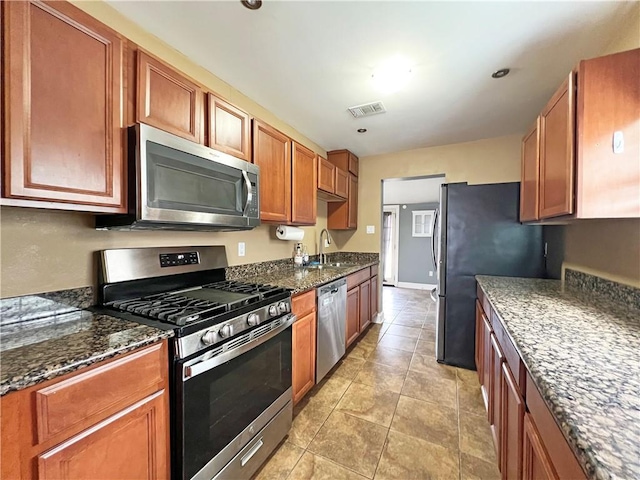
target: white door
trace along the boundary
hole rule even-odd
[[[383,284],[397,286],[398,280],[398,244],[399,222],[399,205],[383,206],[383,219],[381,232],[382,236],[382,244]]]

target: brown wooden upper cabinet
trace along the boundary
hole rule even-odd
[[[348,172],[358,177],[359,161],[358,157],[348,150],[344,149],[342,150],[336,150],[327,152],[328,160],[343,170]]]
[[[336,174],[336,166],[332,163],[322,157],[318,157],[318,182],[317,187],[318,189],[330,194],[335,194]]]
[[[125,40],[115,32],[67,2],[2,2],[3,24],[3,65],[2,78],[4,101],[2,110],[4,131],[2,195],[4,204],[68,209],[105,213],[126,212],[123,176],[124,166],[123,131],[124,103]]]
[[[201,143],[201,138],[203,118],[202,110],[203,100],[203,92],[201,88],[170,67],[142,51],[138,51],[137,56],[138,67],[137,78],[137,121],[142,122],[195,142]]]
[[[347,200],[343,202],[333,202],[328,204],[328,220],[327,224],[329,229],[343,230],[356,229],[357,225],[358,197],[358,178],[352,174],[348,174],[348,191]]]
[[[291,139],[272,127],[254,118],[253,123],[253,163],[260,167],[260,215],[262,221],[288,224],[291,219]]]
[[[247,161],[251,161],[251,137],[250,133],[251,129],[250,118],[248,114],[234,106],[210,93],[208,93],[208,146]]]
[[[291,193],[292,191],[291,223],[297,225],[314,225],[316,222],[317,210],[317,165],[316,154],[309,149],[293,141],[292,146],[292,180]]]
[[[540,114],[536,128],[523,137],[522,154],[521,221],[529,221],[560,217],[565,219],[620,218],[640,218],[640,124],[637,120],[640,107],[640,48],[602,57],[581,61],[576,72],[572,72],[556,92]],[[537,182],[538,199],[533,185]],[[540,167],[535,168],[536,157]]]
[[[539,204],[538,200],[539,196],[539,139],[538,135],[539,131],[537,120],[535,125],[525,136],[522,141],[522,170],[520,216],[520,222],[539,220],[539,216],[538,212]]]
[[[349,174],[345,171],[338,167],[333,163],[321,157],[318,157],[318,198],[329,202],[344,201],[348,196],[348,182]]]
[[[544,219],[573,213],[574,176],[575,152],[574,146],[575,126],[575,111],[574,82],[575,74],[572,72],[556,92],[540,114],[539,124],[540,132],[539,217]]]

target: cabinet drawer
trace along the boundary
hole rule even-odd
[[[307,314],[316,310],[316,293],[314,289],[310,291],[297,295],[292,298],[292,312],[299,318]]]
[[[158,390],[164,382],[168,365],[165,341],[105,364],[36,391],[35,400],[37,434],[38,444],[54,436],[79,426],[88,427]]]
[[[371,272],[370,268],[366,268],[364,269],[349,275],[347,278],[347,289],[349,290],[354,287],[362,283],[370,278]]]
[[[538,430],[543,443],[550,457],[554,468],[560,479],[586,479],[585,474],[551,413],[537,389],[529,373],[526,374],[526,404],[529,411]]]

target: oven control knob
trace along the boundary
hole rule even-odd
[[[247,324],[250,326],[255,326],[259,324],[260,323],[260,319],[258,315],[254,313],[252,314],[250,314],[247,319]]]
[[[288,310],[288,305],[284,302],[280,302],[278,305],[278,309],[279,313],[286,313]]]
[[[232,333],[232,329],[230,325],[224,325],[218,332],[218,335],[219,333],[220,337],[225,338],[229,337]]]
[[[201,338],[202,343],[206,345],[211,345],[215,343],[216,337],[216,332],[211,330],[205,333]]]
[[[278,315],[278,308],[275,306],[277,305],[271,305],[269,308],[269,315],[272,317],[274,317]]]

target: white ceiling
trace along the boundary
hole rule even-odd
[[[236,88],[327,150],[346,148],[361,156],[524,132],[562,80],[580,59],[597,56],[613,37],[619,25],[632,10],[632,2],[540,2],[310,1],[286,1],[264,0],[261,10],[249,11],[237,1],[109,1],[120,12]],[[391,95],[377,92],[370,78],[374,68],[380,63],[397,54],[410,58],[414,66],[408,87]],[[382,99],[389,112],[356,120],[346,111],[347,107]],[[513,69],[509,76],[500,80],[490,79],[491,72],[504,67]],[[367,134],[356,134],[356,128],[368,128]]]
[[[445,181],[445,176],[438,177],[407,179],[385,179],[383,182],[383,204],[388,205],[424,203],[439,202],[440,187]]]

